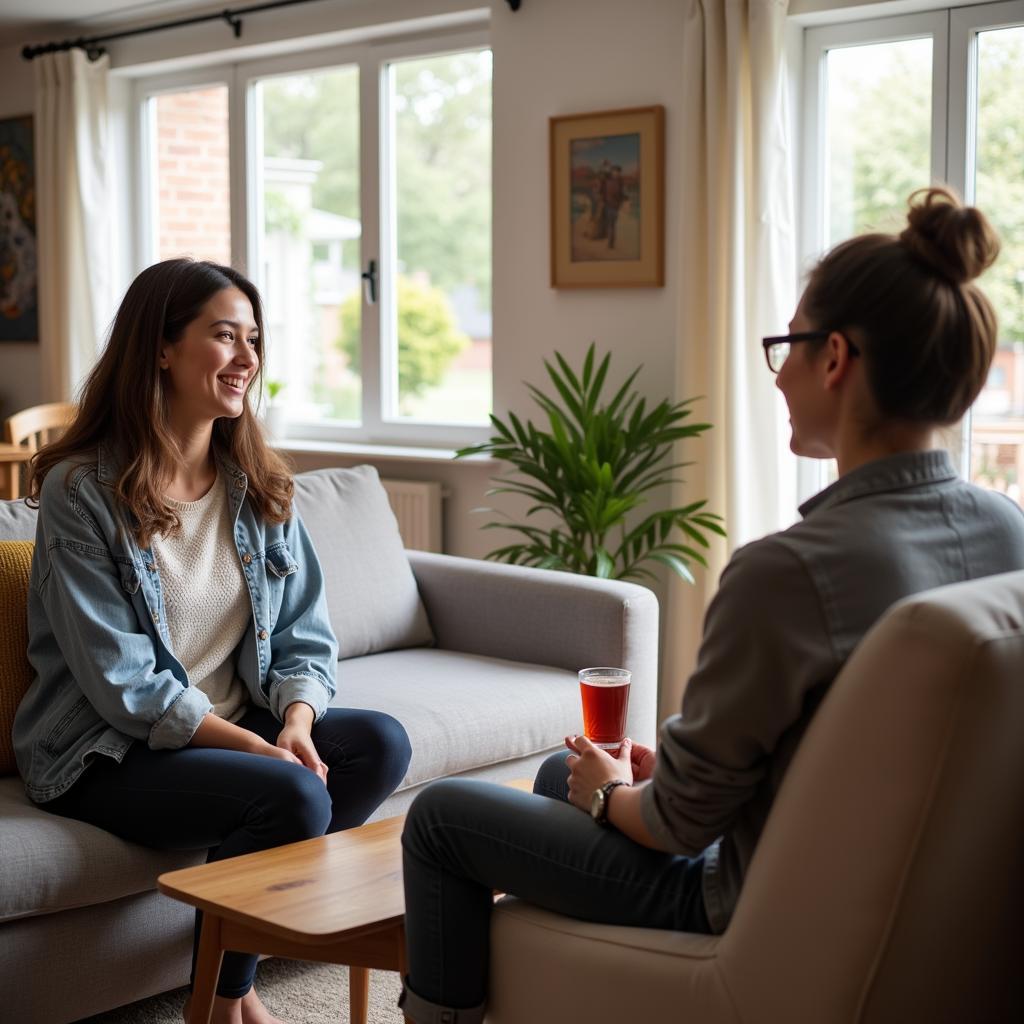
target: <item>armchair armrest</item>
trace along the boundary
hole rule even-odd
[[[653,747],[656,737],[659,609],[656,595],[638,584],[410,550],[407,554],[439,647],[443,649],[562,668],[574,672],[583,667],[604,665],[625,667],[633,673],[627,727],[629,734],[639,742]]]

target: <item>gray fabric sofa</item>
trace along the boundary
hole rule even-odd
[[[655,738],[658,608],[654,594],[637,585],[403,550],[396,524],[374,470],[362,467],[300,474],[295,498],[324,566],[331,617],[341,645],[336,705],[383,709],[403,722],[412,740],[413,758],[403,785],[377,812],[377,818],[403,812],[417,792],[433,779],[453,775],[496,781],[530,776],[568,731],[582,730],[575,670],[586,665],[623,665],[633,670],[628,729],[637,740],[652,745]],[[192,933],[192,910],[154,891],[160,872],[201,862],[204,853],[157,852],[124,842],[96,828],[53,816],[28,802],[18,777],[0,779],[0,1018],[25,1024],[62,1024],[187,983]],[[0,503],[0,540],[35,539],[35,513],[22,503]]]

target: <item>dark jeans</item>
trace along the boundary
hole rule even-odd
[[[40,806],[57,814],[85,821],[133,842],[160,849],[183,850],[211,849],[207,860],[215,861],[361,825],[400,784],[412,751],[404,727],[392,717],[372,710],[330,709],[311,731],[318,754],[329,767],[326,785],[307,767],[260,755],[227,750],[189,747],[175,750],[149,750],[143,742],[133,743],[121,763],[98,756],[65,795]],[[243,996],[251,986],[257,962],[255,955],[226,952],[217,987],[218,995],[231,998]],[[266,710],[251,708],[237,724],[273,743],[283,726]],[[201,925],[201,915],[197,913],[196,939]]]
[[[492,893],[497,889],[553,911],[587,921],[704,933],[710,933],[701,892],[702,857],[693,859],[652,850],[635,842],[614,828],[597,825],[588,815],[567,802],[567,751],[550,756],[539,769],[532,796],[503,786],[454,778],[435,783],[421,793],[410,808],[403,835],[406,920],[409,972],[407,986],[424,1001],[461,1010],[481,1005],[486,997]]]

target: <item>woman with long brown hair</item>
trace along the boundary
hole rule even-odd
[[[30,797],[48,811],[94,824],[133,842],[164,849],[209,849],[212,861],[360,825],[400,783],[410,759],[409,738],[397,720],[377,712],[327,707],[335,692],[337,645],[328,620],[322,572],[308,534],[292,505],[292,480],[284,463],[266,444],[250,403],[260,386],[265,331],[259,293],[245,277],[230,267],[178,258],[153,265],[132,283],[118,311],[107,346],[84,386],[76,418],[60,441],[40,451],[34,461],[29,497],[40,507],[29,597],[29,657],[36,676],[17,713],[13,735],[19,767]],[[256,957],[228,952],[222,965],[213,1020],[219,1024],[275,1024],[252,987]]]

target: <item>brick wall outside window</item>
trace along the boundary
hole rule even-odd
[[[156,97],[156,131],[158,210],[157,228],[160,259],[187,255],[224,264],[230,263],[229,167],[228,146],[228,91],[226,85],[167,94]]]

